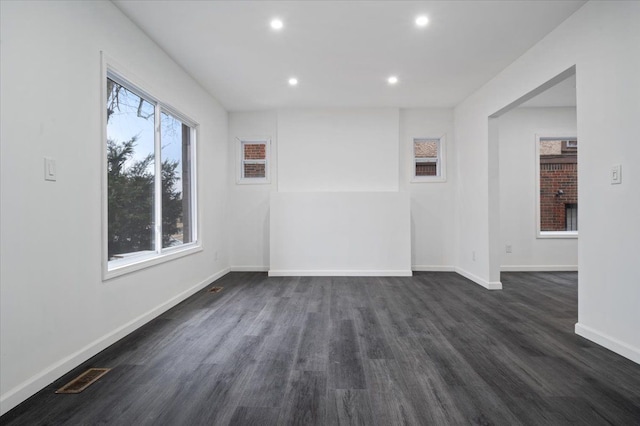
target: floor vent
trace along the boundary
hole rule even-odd
[[[57,394],[75,394],[79,393],[83,391],[88,387],[99,379],[111,369],[109,368],[91,368],[86,371],[77,377],[55,392]]]
[[[223,290],[223,287],[213,287],[208,291],[211,293],[217,293]]]

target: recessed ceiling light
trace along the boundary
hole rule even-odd
[[[427,16],[425,15],[421,15],[417,17],[416,16],[415,22],[416,26],[421,27],[426,27],[429,22],[429,20]]]
[[[294,86],[296,86],[298,83],[298,79],[294,77],[293,77],[288,80],[289,85]]]
[[[398,83],[398,77],[396,76],[389,76],[387,80],[389,84],[393,85]]]
[[[277,19],[273,19],[270,23],[271,28],[275,30],[281,30],[283,27],[283,21],[279,19],[275,18]]]

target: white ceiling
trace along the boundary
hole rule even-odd
[[[114,0],[115,4],[153,39],[191,75],[230,111],[291,107],[452,107],[471,94],[507,66],[579,8],[584,1],[342,1],[188,1]],[[429,15],[430,23],[425,29],[415,28],[414,19],[419,14]],[[273,17],[282,18],[285,26],[281,32],[273,32],[268,24]],[[393,73],[401,80],[396,86],[389,86],[385,79]],[[287,81],[293,75],[299,79],[298,87],[289,87]]]

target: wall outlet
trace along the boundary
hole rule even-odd
[[[473,251],[472,252],[472,260],[475,261],[476,259],[476,254],[475,250]]]
[[[506,253],[512,253],[512,245],[509,244],[505,246],[505,249]]]
[[[218,252],[217,250],[214,254],[214,261],[217,261],[218,259]]]

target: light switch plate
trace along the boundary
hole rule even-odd
[[[45,157],[44,160],[44,168],[45,166],[44,175],[44,179],[48,181],[56,181],[57,170],[56,169],[56,163],[55,159],[47,157]]]
[[[621,166],[620,164],[616,164],[611,167],[611,184],[621,184]]]

